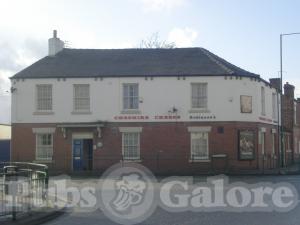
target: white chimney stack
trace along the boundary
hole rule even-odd
[[[57,32],[55,29],[53,32],[53,37],[48,40],[48,47],[49,45],[48,54],[50,56],[54,56],[64,48],[64,42],[62,41],[58,38],[57,37]]]

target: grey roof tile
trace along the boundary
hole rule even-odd
[[[12,78],[35,78],[82,77],[116,77],[139,76],[216,76],[225,75],[255,77],[259,77],[259,75],[244,70],[228,62],[205,49],[201,48],[185,48],[163,49],[72,49],[66,48],[53,57],[47,56],[14,75]]]

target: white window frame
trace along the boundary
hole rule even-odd
[[[263,132],[261,132],[261,152],[263,156],[265,153],[265,133]]]
[[[261,87],[261,115],[265,116],[266,114],[265,99],[265,88],[263,87]]]
[[[36,96],[36,111],[39,112],[51,112],[53,109],[53,88],[52,84],[37,84],[35,88]],[[50,95],[48,96],[40,96],[39,89],[40,88],[46,88],[44,87],[50,88]],[[49,101],[49,108],[45,107],[45,108],[40,107],[40,101],[44,101],[43,105],[45,106],[48,103],[45,103],[45,101]],[[44,91],[45,93],[45,90]]]
[[[297,125],[297,106],[294,102],[294,124]]]
[[[191,83],[191,109],[200,110],[206,110],[208,107],[208,83],[203,82],[200,82],[196,83]],[[194,97],[193,92],[193,87],[198,86],[196,85],[200,86],[204,85],[206,89],[205,90],[205,96],[201,96],[198,92],[196,97],[195,95]],[[197,106],[196,104],[195,106],[193,99],[196,98],[198,102]],[[201,100],[201,97],[202,99],[203,102],[204,100],[203,107],[199,106],[202,104],[200,103],[199,103]]]
[[[294,136],[294,152],[296,152],[298,148],[298,147],[297,144],[298,146],[298,141],[297,136]]]
[[[265,138],[266,134],[265,136],[266,131],[265,128],[261,128],[261,130],[259,132],[259,143],[261,146],[261,154],[264,155],[265,153]]]
[[[207,132],[199,132],[192,131],[194,132],[190,132],[190,155],[191,161],[204,160],[209,160],[209,133]],[[193,144],[193,140],[200,139],[195,137],[195,136],[199,136],[200,134],[202,139],[203,138],[206,139],[206,156],[195,156],[194,146]]]
[[[272,117],[275,121],[277,118],[277,106],[278,108],[277,103],[277,95],[276,93],[272,93]]]
[[[123,83],[122,86],[122,109],[125,111],[134,111],[139,110],[139,84],[137,83]],[[127,86],[130,90],[130,86],[135,86],[137,89],[135,95],[130,96],[129,90],[128,92],[128,96],[125,96],[125,89]],[[135,108],[135,104],[136,102],[137,106]],[[132,107],[130,106],[131,104],[133,105]],[[129,102],[126,102],[127,101]]]
[[[290,135],[289,134],[285,137],[287,137],[287,151],[291,151],[291,149],[290,146],[291,148],[290,143]]]
[[[36,133],[36,150],[35,159],[38,161],[52,161],[53,159],[53,133]],[[50,135],[51,137],[51,143],[50,145],[46,145],[40,144],[39,138],[43,136],[44,135]],[[50,152],[51,153],[47,153],[48,157],[42,158],[44,157],[39,157],[39,150],[40,152],[42,148],[47,149],[45,150]]]
[[[140,160],[140,132],[122,132],[122,152],[123,160],[126,161],[133,161]],[[136,145],[127,145],[127,147],[133,147],[135,146],[137,148],[136,157],[131,157],[126,155],[128,154],[125,154],[125,150],[126,146],[125,145],[125,141],[126,135],[137,135],[137,141]]]
[[[90,85],[88,84],[73,84],[73,112],[82,113],[89,113],[90,111],[91,104],[90,97]],[[88,96],[76,96],[76,91],[78,91],[77,88],[81,88],[83,87],[88,88]],[[86,101],[88,107],[84,108],[79,108],[78,105],[81,105],[76,101]]]
[[[275,150],[276,142],[275,133],[271,133],[272,139],[272,154],[275,155]]]

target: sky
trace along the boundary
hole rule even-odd
[[[133,48],[138,47],[140,42],[157,32],[162,41],[173,42],[179,47],[203,47],[232,63],[244,69],[261,75],[261,77],[267,80],[272,77],[278,77],[280,69],[279,58],[279,37],[280,33],[300,32],[300,0],[25,0],[0,0],[0,123],[10,123],[10,95],[8,91],[10,87],[9,77],[41,58],[47,55],[48,47],[47,42],[55,28],[58,32],[58,37],[67,43],[67,47],[74,48]],[[284,82],[288,82],[296,86],[296,97],[300,97],[300,35],[285,36],[283,40],[283,68]]]

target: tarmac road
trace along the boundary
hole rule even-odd
[[[202,213],[190,212],[174,213],[168,212],[158,207],[154,213],[145,221],[139,224],[148,225],[203,225],[253,225],[300,225],[300,203],[297,207],[290,211],[286,212],[245,212],[241,213],[233,212],[200,212]],[[54,220],[47,222],[46,225],[80,225],[84,224],[93,225],[111,225],[116,224],[108,218],[99,210],[89,213],[69,212]],[[281,182],[287,182],[295,186],[299,194],[300,192],[300,175],[289,175],[285,176],[254,176],[230,177],[230,182],[237,181],[241,181],[249,183],[262,182],[272,182],[276,183]],[[200,177],[195,180],[202,180],[206,178]],[[87,179],[82,180],[77,182],[87,181]]]

